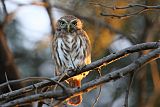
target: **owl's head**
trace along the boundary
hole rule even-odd
[[[80,21],[81,20],[76,17],[71,15],[66,15],[68,16],[64,16],[60,18],[57,22],[56,28],[58,29],[56,30],[63,30],[67,32],[72,32],[77,30],[78,29],[82,29],[82,22]]]

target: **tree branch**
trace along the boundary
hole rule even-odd
[[[133,81],[134,75],[136,71],[136,69],[134,72],[129,75],[130,76],[129,79],[128,88],[127,86],[125,97],[124,106],[122,107],[128,107],[128,100],[131,87]]]
[[[126,6],[121,7],[113,6],[107,6],[103,4],[99,3],[89,2],[89,4],[97,5],[103,7],[114,10],[126,9],[131,8],[139,7],[147,9],[160,9],[160,5],[152,6],[145,5],[141,4],[130,4]]]
[[[55,98],[61,100],[65,100],[69,98],[77,95],[78,94],[82,94],[89,91],[94,89],[105,83],[109,82],[113,80],[115,80],[114,81],[124,77],[125,76],[129,74],[134,72],[135,70],[140,68],[141,67],[145,64],[152,60],[160,57],[160,48],[157,49],[149,53],[148,54],[141,57],[129,65],[125,67],[110,73],[103,76],[97,79],[91,81],[82,85],[82,87],[74,88],[71,90],[66,94],[62,93],[64,92],[60,90],[54,91],[50,91],[39,94],[29,96],[17,99],[4,104],[1,106],[13,106],[25,103],[30,102],[36,101],[48,98]]]
[[[69,75],[65,75],[61,80],[62,81],[67,80],[69,78],[82,73],[96,68],[99,67],[101,67],[111,63],[121,58],[126,56],[130,53],[132,53],[144,50],[151,49],[155,49],[160,47],[160,42],[147,42],[149,43],[144,43],[135,45],[128,48],[122,50],[116,53],[113,53],[105,57],[93,62],[92,63],[87,65],[79,70],[75,72],[73,71],[74,72],[70,71],[66,73]],[[25,87],[8,93],[1,95],[0,96],[0,100],[4,100],[15,96],[31,92],[35,90],[35,87],[32,85]],[[34,85],[39,89],[42,88],[46,86],[52,85],[55,84],[50,82],[50,81],[42,81],[44,82],[40,82]],[[56,81],[60,79],[60,76],[55,76],[57,77],[51,78],[51,79]]]
[[[53,20],[54,20],[52,16],[52,7],[48,0],[43,0],[44,4],[46,5],[45,8],[48,14],[50,21],[51,29],[53,37],[55,33],[54,29],[54,25]]]
[[[3,10],[5,14],[6,17],[8,14],[7,9],[5,4],[5,0],[1,0],[3,6]]]
[[[113,17],[120,18],[125,18],[130,17],[136,15],[138,15],[148,10],[144,9],[141,9],[141,10],[131,13],[121,15],[113,14],[100,13],[100,15],[105,16]]]

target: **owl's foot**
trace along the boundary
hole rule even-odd
[[[74,67],[70,67],[66,70],[69,71],[74,71],[76,69]]]
[[[69,67],[70,68],[66,69],[66,73],[69,74],[72,72],[74,72],[78,73],[76,72],[81,70],[81,67],[79,66],[75,67],[77,68]]]
[[[72,67],[70,67],[66,69],[64,73],[68,75],[66,76],[70,77],[68,74],[69,74],[75,71],[76,70]]]
[[[77,71],[81,70],[82,67],[78,65],[76,68],[76,72]]]

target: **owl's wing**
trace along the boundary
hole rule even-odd
[[[85,42],[84,44],[86,44],[85,49],[86,58],[85,61],[86,64],[90,64],[91,62],[91,45],[90,40],[86,32],[84,31],[83,30],[83,35],[82,35]]]
[[[55,57],[56,53],[57,42],[57,38],[55,37],[54,36],[51,42],[52,43],[51,48],[52,58],[54,65],[54,75],[56,76],[60,75],[58,67],[56,61],[56,55]]]
[[[55,50],[55,44],[56,46],[55,41],[56,40],[54,36],[53,39],[51,41],[51,56],[54,61],[55,52],[54,54]]]

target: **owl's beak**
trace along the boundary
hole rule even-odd
[[[70,32],[70,25],[67,26],[67,31]]]

